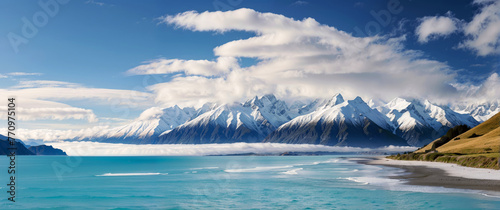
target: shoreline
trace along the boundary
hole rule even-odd
[[[387,159],[382,157],[363,160],[355,160],[359,163],[369,165],[378,165],[403,169],[405,173],[394,176],[389,176],[389,178],[394,179],[405,180],[410,185],[443,187],[448,188],[462,189],[500,192],[500,170],[472,168],[460,166],[455,164],[418,161],[404,161]]]

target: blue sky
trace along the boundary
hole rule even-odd
[[[366,33],[364,26],[375,18],[369,12],[386,9],[387,1],[309,1],[301,4],[294,1],[244,1],[232,7],[230,1],[220,1],[189,1],[177,2],[151,1],[146,4],[135,1],[102,1],[102,6],[84,1],[71,1],[65,5],[61,5],[59,13],[30,40],[28,44],[20,44],[18,54],[13,51],[7,38],[0,39],[2,48],[0,60],[2,72],[40,72],[45,74],[37,79],[65,81],[84,84],[89,86],[107,88],[131,88],[141,83],[138,78],[125,76],[123,72],[145,61],[161,57],[187,59],[214,59],[213,48],[229,41],[251,35],[240,32],[221,34],[210,32],[198,33],[158,24],[157,17],[191,10],[200,11],[213,11],[217,9],[244,8],[251,8],[261,12],[271,12],[298,19],[312,17],[322,24],[330,25],[357,36],[356,26]],[[428,3],[417,1],[401,1],[401,5],[404,9],[402,13],[392,16],[392,23],[380,31],[381,35],[393,32],[399,27],[399,21],[405,20],[404,33],[408,33],[408,41],[404,43],[411,49],[422,50],[429,58],[448,62],[453,68],[466,70],[467,74],[480,75],[491,71],[499,56],[478,57],[468,50],[454,50],[458,38],[452,37],[423,45],[415,42],[416,38],[412,31],[417,25],[416,19],[423,16],[442,15],[451,10],[458,19],[471,20],[477,7],[469,1],[440,1],[429,6]],[[22,17],[31,17],[41,9],[36,1],[3,1],[0,17],[2,21],[0,29],[1,34],[13,32],[21,35]],[[1,84],[2,89],[14,84],[14,80]],[[221,6],[216,8],[217,2],[228,7]],[[474,66],[474,64],[484,64],[485,66]]]
[[[49,116],[38,116],[25,121],[26,128],[88,128],[106,122],[118,124],[137,117],[145,109],[155,106],[165,107],[173,104],[186,105],[197,105],[208,100],[201,99],[191,103],[197,94],[205,94],[196,90],[215,89],[204,93],[220,102],[231,100],[242,100],[253,94],[275,93],[279,98],[316,97],[323,95],[317,93],[323,88],[333,91],[324,93],[324,98],[335,92],[346,92],[347,97],[359,95],[366,99],[384,96],[383,101],[395,97],[431,98],[442,103],[457,103],[447,99],[440,100],[443,95],[450,95],[450,84],[461,88],[452,91],[453,97],[462,96],[484,100],[481,89],[486,83],[495,87],[499,71],[498,36],[488,37],[494,46],[493,52],[482,53],[476,49],[463,44],[478,34],[463,32],[483,9],[497,6],[499,1],[443,1],[431,2],[402,0],[348,1],[317,1],[313,0],[295,1],[251,1],[247,0],[173,1],[79,1],[73,0],[63,4],[57,3],[59,9],[53,17],[48,16],[48,22],[41,27],[37,27],[38,32],[25,43],[19,44],[17,53],[9,40],[9,34],[23,35],[23,17],[33,22],[33,17],[44,11],[39,3],[56,1],[0,1],[0,91],[16,91],[16,97],[27,98],[31,109],[39,108],[36,103],[42,103],[46,107],[70,106],[77,112],[75,116],[57,119]],[[262,74],[242,85],[242,89],[262,81],[262,88],[257,88],[227,97],[216,94],[232,87],[231,78],[239,78],[233,71],[254,71],[258,74],[267,71],[260,61],[278,62],[279,55],[265,55],[264,51],[248,57],[229,48],[216,53],[216,48],[238,40],[244,40],[275,33],[270,29],[247,29],[236,21],[222,27],[209,20],[216,17],[215,11],[233,11],[241,8],[248,8],[245,14],[252,14],[255,18],[264,13],[275,14],[270,19],[300,21],[310,17],[316,22],[347,34],[340,41],[363,41],[355,38],[378,38],[370,44],[362,47],[380,47],[391,51],[390,58],[382,62],[392,68],[391,62],[404,64],[400,67],[418,75],[431,75],[421,79],[420,85],[426,86],[425,81],[437,75],[430,87],[435,88],[416,91],[390,91],[398,88],[397,84],[380,87],[380,92],[369,93],[365,90],[378,87],[358,87],[365,81],[353,80],[352,87],[321,86],[326,81],[318,82],[319,87],[311,87],[311,83],[303,83],[297,91],[292,84],[297,79],[283,80],[274,79],[262,80]],[[217,63],[219,57],[229,57],[237,59],[237,67],[232,66],[212,74],[198,75],[197,67],[185,66],[180,70],[170,70],[159,74],[148,71],[132,71],[137,67],[171,59],[199,61],[206,60]],[[417,29],[424,21],[426,17],[444,17],[456,25],[457,29],[434,32],[426,43],[419,42]],[[291,41],[286,46],[296,45],[303,47],[310,43],[318,49],[324,47],[314,36],[283,32],[284,36],[305,37],[298,43]],[[340,73],[364,74],[358,77],[384,78],[385,72],[356,69],[358,65],[344,69]],[[30,97],[44,91],[59,91],[47,88],[58,87],[67,94],[76,89],[75,96],[53,96],[48,93],[45,97]],[[120,94],[135,96],[136,93],[145,93],[144,99],[114,102],[112,98]],[[385,26],[372,14],[390,14],[390,22]],[[395,3],[401,11],[396,14],[388,13],[388,3]],[[326,63],[328,69],[335,69],[335,65],[354,62],[347,60],[340,60],[333,63]],[[313,78],[319,74],[336,74],[325,70],[318,70],[306,78]],[[193,23],[180,18],[174,19],[177,14],[198,19]],[[197,15],[206,11],[213,12],[205,21]],[[304,74],[314,72],[313,66],[307,65]],[[431,68],[433,72],[420,73],[418,68]],[[279,58],[288,60],[299,55],[295,54]],[[407,73],[398,72],[402,75],[393,78],[403,78]],[[195,15],[183,13],[187,11],[196,11]],[[434,89],[440,94],[429,94]],[[77,97],[81,94],[90,94],[86,97]],[[348,54],[335,54],[336,58]],[[142,66],[150,71],[152,66]],[[119,107],[121,103],[126,104],[126,108]],[[171,82],[173,78],[178,78],[178,82]],[[478,92],[471,95],[469,89]],[[494,92],[487,97],[498,96]],[[29,75],[13,72],[34,73]],[[182,97],[191,94],[192,98]],[[346,48],[342,52],[352,51]],[[360,50],[356,55],[366,50]]]

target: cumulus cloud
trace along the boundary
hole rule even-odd
[[[402,44],[406,37],[356,37],[330,26],[321,24],[312,18],[297,20],[273,13],[262,13],[249,9],[239,9],[232,11],[204,12],[200,13],[193,11],[162,17],[161,21],[169,25],[194,31],[213,31],[221,33],[229,31],[244,31],[254,33],[253,37],[228,42],[215,48],[213,53],[218,57],[217,61],[165,59],[131,69],[128,73],[145,74],[158,74],[185,73],[167,82],[147,87],[156,94],[155,101],[166,106],[177,104],[182,106],[191,105],[200,105],[207,102],[229,103],[268,93],[273,93],[284,99],[303,97],[315,98],[328,96],[340,92],[349,97],[359,96],[368,98],[377,97],[388,100],[398,96],[434,98],[452,97],[457,91],[450,85],[455,79],[447,64],[437,61],[423,58],[422,53],[405,49]],[[242,68],[232,61],[230,67],[222,68],[217,66],[222,58],[243,58],[254,58],[258,62],[254,65]],[[199,63],[204,63],[203,68],[199,68]]]
[[[444,16],[440,16],[424,17],[419,19],[420,24],[415,31],[418,37],[418,42],[425,43],[436,38],[449,35],[459,30],[464,36],[464,40],[457,46],[460,48],[472,50],[479,56],[484,56],[500,54],[500,0],[475,0],[474,3],[480,7],[479,12],[475,14],[470,22],[452,17],[450,11]]]
[[[119,144],[88,142],[53,142],[48,144],[61,149],[71,156],[195,156],[218,155],[241,154],[255,153],[260,154],[278,154],[286,152],[335,152],[344,153],[367,152],[389,152],[393,153],[397,152],[414,151],[417,147],[403,147],[389,146],[375,149],[352,147],[343,147],[303,144],[290,144],[268,143],[244,143],[222,144],[184,145],[180,144],[174,145],[141,145]]]
[[[428,16],[420,19],[420,25],[417,27],[415,32],[418,36],[418,41],[422,43],[426,43],[430,40],[435,39],[441,36],[446,36],[451,34],[457,30],[460,23],[458,19],[452,17],[442,16]]]
[[[478,55],[483,56],[494,54],[500,54],[500,0],[475,0],[474,3],[481,6],[480,12],[476,14],[470,22],[466,24],[464,30],[464,34],[468,37],[465,41],[460,44],[460,47],[468,49],[474,50]]]

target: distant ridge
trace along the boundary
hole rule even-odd
[[[10,147],[10,142],[8,141],[6,136],[0,135],[0,155],[6,155],[10,154],[10,152],[8,148]],[[17,141],[16,142],[16,146],[17,150],[16,151],[16,155],[34,155],[34,153],[27,149],[21,142]]]
[[[36,146],[31,146],[27,149],[29,150],[36,155],[67,155],[63,150],[55,148],[51,146],[45,145],[40,145]]]

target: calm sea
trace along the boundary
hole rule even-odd
[[[388,176],[401,173],[401,169],[362,165],[350,160],[354,156],[216,156],[194,157],[84,157],[26,156],[17,158],[16,191],[15,204],[8,201],[7,185],[8,181],[7,171],[8,163],[6,157],[0,158],[0,167],[1,199],[0,209],[496,209],[500,208],[500,198],[477,191],[458,190],[435,187],[409,186],[402,181],[386,178]]]

